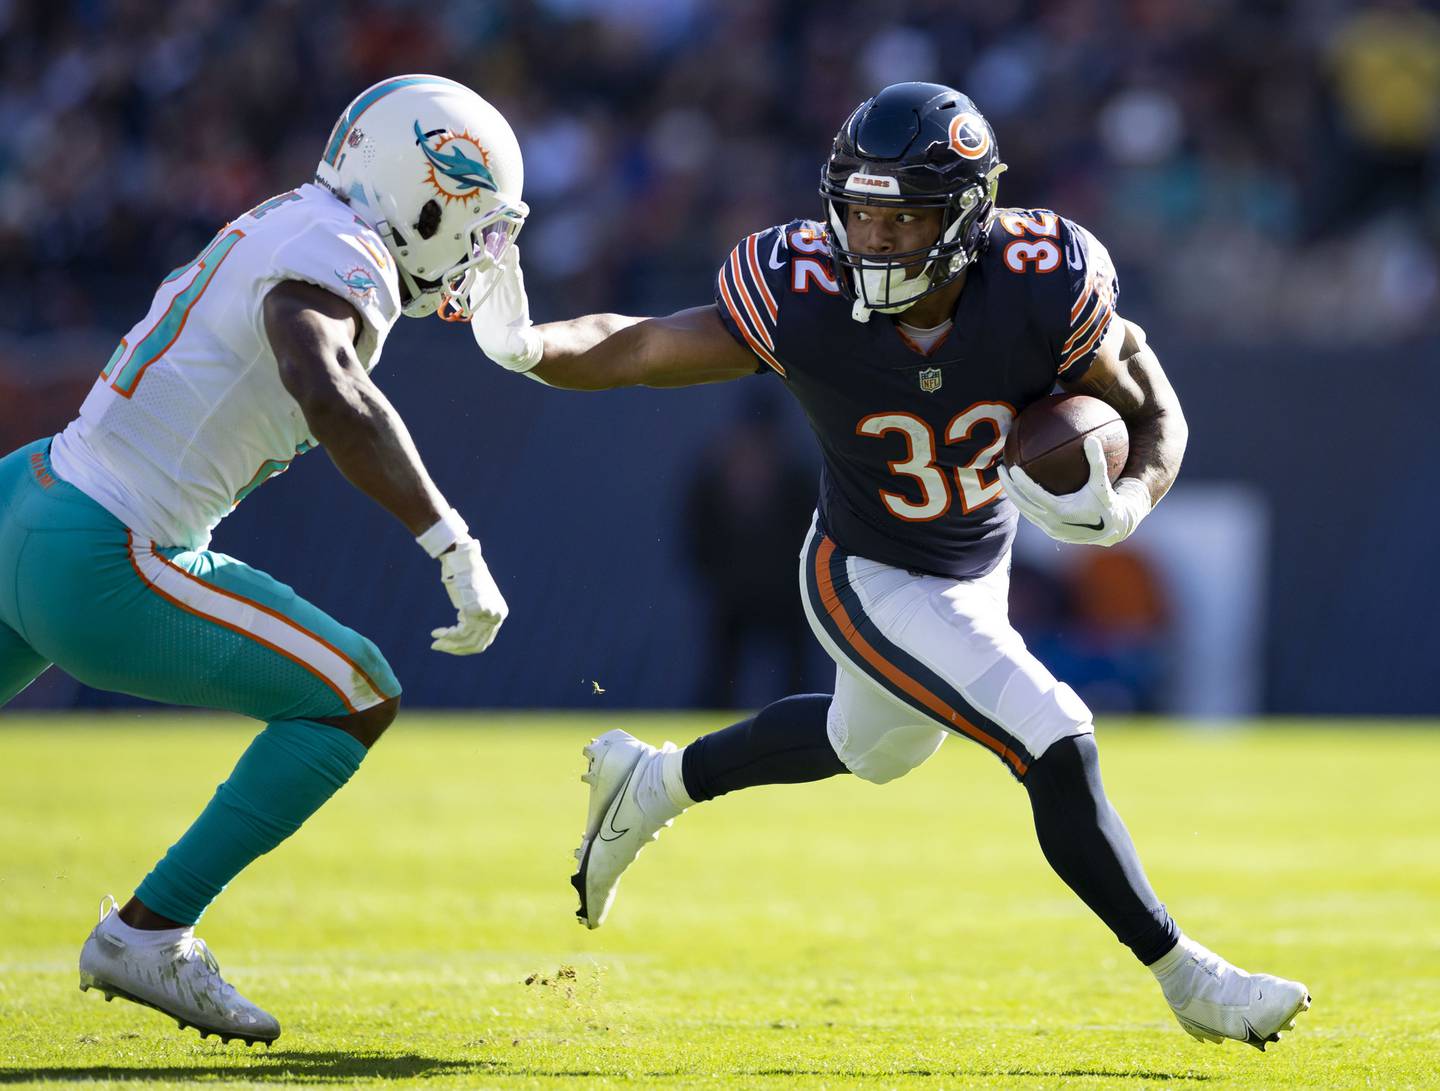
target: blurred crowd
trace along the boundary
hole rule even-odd
[[[192,255],[225,218],[309,177],[336,114],[365,85],[401,71],[431,71],[467,82],[507,113],[525,151],[531,220],[521,239],[538,318],[595,308],[648,312],[707,298],[713,269],[741,234],[819,210],[814,184],[836,127],[856,103],[890,82],[919,79],[951,83],[970,94],[993,122],[1008,167],[1001,203],[1053,207],[1092,228],[1116,256],[1127,311],[1181,333],[1338,341],[1402,340],[1429,331],[1440,291],[1440,16],[1409,0],[1364,5],[1333,0],[1003,0],[965,6],[944,0],[773,2],[769,0],[516,0],[485,4],[368,0],[322,5],[270,0],[0,0],[0,367],[20,336],[56,346],[111,342],[137,316],[159,275]]]

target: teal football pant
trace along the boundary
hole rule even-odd
[[[158,547],[140,540],[88,496],[56,477],[48,462],[48,440],[30,444],[0,459],[0,696],[7,700],[52,662],[89,686],[167,703],[233,711],[262,720],[338,717],[373,706],[400,693],[398,684],[378,648],[271,577],[221,553]]]
[[[169,703],[237,712],[269,723],[196,823],[139,888],[138,894],[149,909],[188,924],[240,869],[289,835],[353,774],[366,750],[353,736],[318,721],[343,717],[397,697],[401,689],[377,647],[267,575],[221,553],[159,547],[140,540],[90,498],[54,474],[45,439],[0,458],[0,706],[11,699],[52,662],[89,686]]]

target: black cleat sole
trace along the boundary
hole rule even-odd
[[[1310,996],[1307,992],[1299,1004],[1282,1023],[1279,1029],[1267,1037],[1263,1037],[1252,1031],[1245,1041],[1259,1050],[1265,1052],[1267,1044],[1280,1041],[1283,1032],[1293,1030],[1297,1017],[1310,1008],[1312,1001]]]
[[[579,900],[579,905],[575,914],[577,921],[590,929],[587,911],[587,900],[585,890],[585,882],[592,840],[587,838],[579,854],[580,858],[578,868],[569,881],[576,892]]]
[[[1268,1036],[1262,1036],[1246,1023],[1247,1034],[1245,1038],[1235,1038],[1265,1053],[1268,1044],[1279,1042],[1283,1033],[1294,1029],[1295,1022],[1298,1016],[1310,1008],[1312,1001],[1311,996],[1307,993],[1296,1007],[1281,1024],[1277,1030]],[[1231,1037],[1220,1032],[1177,1016],[1182,1028],[1197,1040],[1220,1044]]]

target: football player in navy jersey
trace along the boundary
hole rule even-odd
[[[1140,327],[1116,314],[1117,281],[1109,255],[1089,231],[1051,211],[996,208],[1001,163],[992,129],[968,97],[940,84],[893,85],[859,106],[841,127],[821,176],[823,219],[775,226],[742,239],[717,273],[715,302],[659,319],[598,315],[533,327],[514,246],[507,252],[510,274],[475,310],[476,341],[496,363],[551,386],[572,389],[680,386],[774,373],[802,405],[824,455],[818,509],[801,557],[800,586],[813,631],[838,665],[834,695],[795,695],[681,748],[650,746],[617,729],[588,745],[589,814],[574,879],[583,923],[601,925],[621,874],[643,847],[688,806],[753,785],[812,781],[848,772],[881,784],[920,765],[953,733],[993,751],[1029,794],[1041,849],[1054,870],[1157,978],[1182,1027],[1200,1039],[1235,1038],[1263,1049],[1310,1004],[1304,984],[1238,969],[1183,934],[1154,893],[1101,780],[1090,710],[1030,654],[1006,617],[1010,547],[1020,513],[1061,541],[1109,546],[1126,538],[1168,490],[1179,469],[1188,431],[1177,399]],[[1007,430],[1017,413],[1058,384],[1114,405],[1130,429],[1130,459],[1112,488],[1097,440],[1087,445],[1091,479],[1073,495],[1050,495],[1018,469],[997,465]]]

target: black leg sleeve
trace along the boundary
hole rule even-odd
[[[1036,830],[1043,853],[1055,872],[1145,965],[1165,955],[1178,941],[1180,931],[1152,890],[1125,825],[1106,797],[1099,768],[1097,747],[1092,735],[1070,737],[1052,745],[1028,770],[1024,783],[1031,800]]]
[[[803,695],[787,697],[766,707],[753,718],[701,737],[685,748],[681,767],[687,793],[698,803],[738,789],[766,784],[814,781],[847,772],[830,743],[826,729],[830,695]]]

